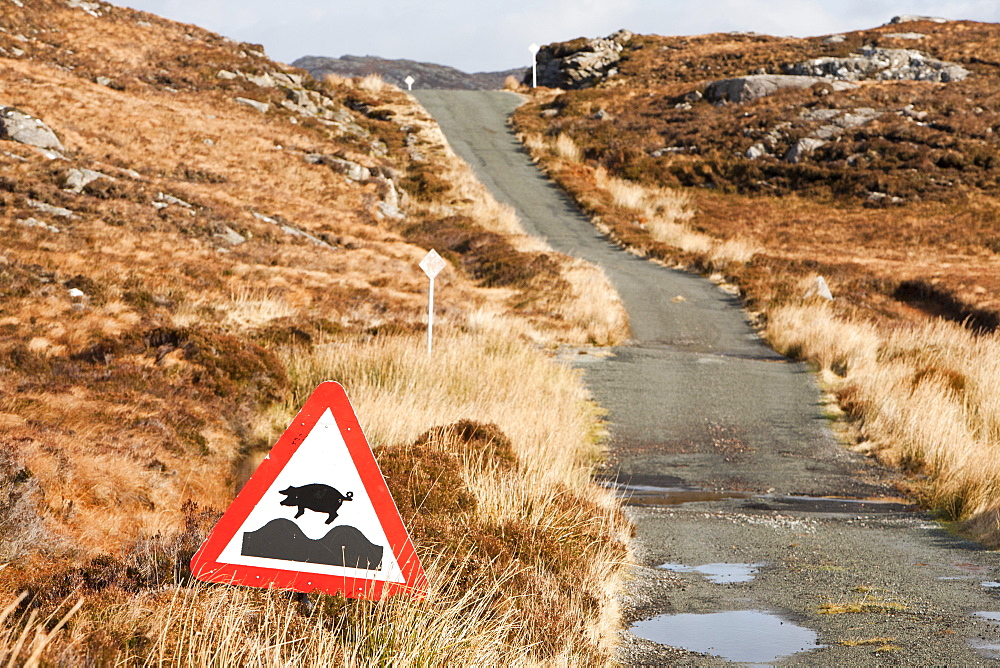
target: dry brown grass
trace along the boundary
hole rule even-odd
[[[828,385],[858,422],[859,449],[877,455],[883,462],[931,477],[924,492],[927,504],[945,511],[949,519],[964,520],[981,516],[994,517],[1000,509],[1000,456],[996,455],[1000,436],[1000,405],[995,390],[1000,382],[1000,339],[995,335],[975,335],[959,325],[939,320],[886,330],[873,324],[853,322],[836,316],[829,304],[814,304],[781,307],[770,314],[768,337],[778,351],[816,361],[823,368]],[[996,540],[993,528],[985,536],[991,543]]]

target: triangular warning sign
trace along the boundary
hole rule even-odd
[[[340,592],[348,597],[378,600],[398,592],[421,596],[426,588],[426,577],[385,481],[342,386],[334,382],[324,382],[318,387],[221,518],[191,561],[192,574],[201,581],[289,589],[307,593],[317,589],[332,594]]]

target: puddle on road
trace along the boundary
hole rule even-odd
[[[719,584],[742,583],[752,581],[764,563],[714,563],[693,567],[681,564],[669,563],[660,564],[657,568],[680,573],[698,573],[703,575],[712,583]]]
[[[915,505],[899,499],[866,499],[835,497],[784,496],[755,494],[747,492],[723,490],[709,490],[685,486],[658,486],[616,483],[612,480],[601,481],[602,486],[613,490],[630,506],[672,506],[690,503],[720,501],[730,499],[749,500],[748,508],[766,510],[789,510],[807,512],[847,513],[851,514],[860,513],[867,514],[905,512],[917,510]]]
[[[973,613],[972,612],[973,616],[992,622],[1000,624],[1000,612],[977,612]]]
[[[991,660],[1000,659],[1000,643],[993,642],[982,638],[969,640],[968,641],[969,646],[982,656]],[[995,624],[1000,624],[1000,612],[982,611],[971,613],[973,617],[976,617]]]
[[[664,615],[633,624],[629,630],[637,636],[657,643],[690,651],[712,654],[734,662],[755,663],[767,663],[802,652],[819,648],[817,632],[785,621],[774,613],[758,610],[748,610],[702,614],[686,614]]]
[[[982,587],[990,589],[1000,588],[1000,582],[990,581],[985,581],[981,583]]]
[[[983,640],[969,640],[968,642],[969,646],[979,654],[985,658],[993,660],[1000,659],[1000,643],[996,643]]]
[[[688,487],[663,487],[640,485],[623,485],[605,481],[604,486],[615,490],[618,496],[626,499],[626,505],[635,506],[670,506],[696,502],[708,502],[729,499],[744,499],[752,497],[749,493],[728,491],[713,491]]]

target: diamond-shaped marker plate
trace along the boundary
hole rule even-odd
[[[440,255],[433,248],[419,264],[420,268],[424,271],[427,276],[432,279],[440,273],[447,264]]]

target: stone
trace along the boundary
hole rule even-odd
[[[817,276],[813,284],[806,292],[804,296],[806,298],[817,296],[830,301],[834,299],[828,285],[823,276]]]
[[[244,74],[246,80],[260,87],[268,88],[272,88],[276,87],[276,82],[268,73],[261,75]]]
[[[65,151],[64,147],[52,129],[42,121],[14,107],[0,107],[0,139],[7,139],[46,150]]]
[[[283,231],[288,234],[306,239],[316,245],[332,250],[336,250],[335,247],[323,240],[309,233],[299,229],[279,219],[266,216],[257,212],[252,212],[252,215],[259,220],[278,226]]]
[[[613,121],[614,117],[610,113],[603,109],[599,109],[592,117],[594,120],[603,121]]]
[[[250,107],[262,113],[267,113],[271,106],[267,103],[241,97],[236,97],[235,101],[239,104]]]
[[[230,71],[225,70],[221,70],[217,73],[217,77],[226,80],[234,80],[238,78],[238,74]]]
[[[160,192],[157,197],[158,201],[166,205],[172,204],[189,209],[194,209],[193,205],[177,197],[164,193]]]
[[[323,164],[328,166],[335,171],[342,174],[353,181],[362,182],[368,181],[372,175],[369,169],[357,163],[344,159],[333,156],[321,154],[307,154],[305,157],[306,162],[313,164]]]
[[[74,168],[67,171],[64,188],[77,194],[81,193],[88,184],[102,178],[111,178],[104,174],[95,170]]]
[[[97,2],[92,2],[85,0],[67,0],[66,5],[71,8],[77,8],[82,10],[96,18],[100,18],[102,15],[100,11],[100,4]]]
[[[892,18],[889,23],[891,25],[895,25],[903,23],[924,21],[942,24],[949,22],[949,19],[938,17],[915,15],[900,15]]]
[[[214,236],[219,239],[233,246],[240,245],[246,241],[245,237],[226,225],[220,225],[219,229]]]
[[[75,213],[68,209],[48,204],[44,202],[38,201],[30,198],[26,198],[26,203],[31,207],[44,213],[55,216],[73,219],[77,217]]]
[[[808,88],[818,83],[827,82],[823,78],[816,76],[788,75],[751,75],[747,76],[711,82],[706,88],[704,95],[705,99],[716,104],[726,102],[743,103],[771,95],[782,89],[801,89]],[[836,91],[844,89],[835,86]]]
[[[99,76],[95,78],[95,82],[99,85],[107,87],[111,87],[114,83],[112,79],[104,76]]]
[[[897,39],[914,40],[919,40],[924,38],[927,36],[925,34],[913,32],[907,32],[903,33],[889,33],[884,35],[884,37],[889,38]]]
[[[825,140],[812,137],[807,137],[800,140],[788,150],[784,158],[785,161],[794,164],[799,163],[802,159],[827,143]]]
[[[746,152],[745,157],[751,160],[755,160],[768,155],[766,148],[762,143],[756,143],[749,148]]]
[[[863,48],[860,53],[844,57],[821,57],[795,64],[786,69],[790,75],[810,76],[849,82],[872,80],[880,81],[903,80],[944,82],[961,81],[968,77],[969,71],[957,64],[931,58],[918,51],[905,49],[889,49],[869,46]]]
[[[53,233],[60,233],[61,231],[58,227],[31,217],[16,221],[21,225],[28,227],[34,227],[41,228]]]
[[[828,44],[833,44],[842,43],[846,41],[846,35],[842,34],[837,34],[829,36],[823,40],[823,43]]]
[[[405,215],[398,207],[394,206],[387,202],[378,202],[376,205],[376,216],[398,220],[405,219]]]

